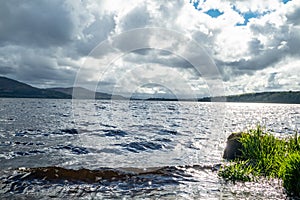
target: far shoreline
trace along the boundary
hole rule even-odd
[[[247,104],[280,104],[295,105],[299,105],[300,103],[288,102],[274,102],[252,101],[204,101],[200,99],[201,100],[181,99],[135,99],[129,98],[125,99],[104,99],[98,98],[100,99],[94,98],[96,99],[90,98],[79,98],[75,99],[71,98],[61,98],[41,97],[13,97],[1,96],[0,94],[0,99],[26,99],[49,100],[71,100],[69,101],[76,100],[88,100],[107,101],[128,101],[147,102],[186,102],[205,103],[228,103]]]

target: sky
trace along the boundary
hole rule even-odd
[[[104,0],[100,1],[46,0],[32,1],[12,0],[10,1],[0,1],[0,75],[15,79],[40,88],[82,86],[92,90],[129,95],[138,94],[153,94],[157,96],[179,95],[200,97],[214,95],[226,95],[255,92],[300,90],[300,0],[294,0],[230,0],[175,0],[171,1],[151,0]]]

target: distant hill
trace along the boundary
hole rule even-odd
[[[36,88],[24,83],[22,83],[18,81],[4,77],[0,77],[0,97],[24,98],[71,98],[71,96],[64,93],[43,89]]]
[[[94,92],[90,90],[80,87],[69,87],[67,88],[51,88],[47,89],[50,90],[63,93],[69,95],[73,95],[73,91],[75,88],[75,92],[74,97],[78,99],[116,99],[114,100],[118,99],[119,100],[126,99],[125,97],[118,95],[113,95],[105,93],[98,92]]]
[[[48,98],[67,99],[71,99],[73,94],[73,87],[65,88],[56,88],[40,89],[18,81],[4,77],[0,77],[0,97],[13,98]],[[75,91],[76,93],[76,98],[81,99],[116,99],[120,100],[122,99],[126,99],[125,97],[118,95],[113,95],[105,93],[97,92],[95,93],[87,89],[79,87],[77,87]]]
[[[208,97],[200,98],[199,97],[198,102],[235,102],[256,103],[277,103],[296,104],[300,104],[300,91],[284,91],[280,92],[268,92],[254,93],[250,93],[238,95],[223,96],[213,97]],[[145,99],[131,98],[133,100],[154,101],[196,101],[193,99],[186,99],[164,98],[149,98]]]
[[[267,103],[287,103],[300,104],[300,92],[298,91],[291,91],[287,92],[286,91],[282,92],[268,92],[256,93],[237,95],[227,97],[227,101],[232,102],[248,102]]]
[[[215,98],[208,97],[199,99],[199,101],[207,102],[210,101],[216,101],[237,102],[243,102],[264,103],[283,103],[296,104],[300,104],[300,91],[283,91],[281,92],[269,92],[253,93],[237,95],[232,95],[225,97],[213,97]]]
[[[84,88],[80,87],[56,88],[40,89],[18,81],[4,77],[0,77],[0,97],[21,98],[48,98],[67,99],[71,99],[73,94],[73,90],[75,89],[75,98],[82,99],[104,99],[108,100],[112,99],[119,100],[129,99],[120,95],[113,95],[105,93],[98,92],[94,93],[94,92]],[[203,102],[219,101],[222,102],[224,101],[229,102],[243,102],[266,103],[287,103],[300,104],[300,91],[290,91],[288,92],[285,91],[281,92],[272,92],[252,93],[248,94],[234,95],[224,97],[206,97],[197,100]],[[177,99],[165,98],[160,98],[138,99],[131,98],[132,100],[165,101],[177,101]],[[183,101],[189,101],[187,98]]]

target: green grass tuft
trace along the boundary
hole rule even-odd
[[[295,152],[287,156],[287,157],[283,163],[283,164],[279,172],[279,176],[282,178],[284,187],[287,191],[289,193],[292,195],[299,196],[300,198],[300,154],[299,152]]]
[[[237,181],[253,181],[262,176],[269,178],[282,178],[283,182],[283,185],[288,193],[291,194],[300,196],[300,145],[299,137],[297,133],[292,137],[285,139],[281,139],[277,138],[271,134],[264,132],[260,126],[256,126],[258,128],[249,130],[241,135],[239,140],[242,144],[242,156],[238,158],[229,164],[221,168],[218,174],[226,180]]]
[[[223,166],[219,172],[219,175],[222,177],[227,181],[231,180],[232,181],[234,182],[239,181],[255,181],[255,177],[254,174],[259,175],[254,169],[247,161],[241,161],[238,163],[230,163],[229,165],[225,166]]]

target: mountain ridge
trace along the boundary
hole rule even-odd
[[[127,99],[127,98],[120,95],[114,95],[106,93],[100,92],[94,92],[85,88],[81,87],[56,87],[54,88],[48,88],[48,90],[50,90],[67,94],[73,96],[73,98],[80,99],[111,99],[118,100]],[[75,88],[75,93],[74,91]]]
[[[108,100],[113,99],[118,100],[127,99],[120,95],[115,95],[104,93],[98,92],[94,92],[85,88],[79,87],[62,87],[50,88],[42,89],[31,86],[28,84],[12,79],[6,77],[0,76],[0,97],[9,98],[42,98],[65,99],[70,99],[74,98],[79,99],[103,99]],[[75,88],[75,94],[73,97],[73,91]]]
[[[5,77],[0,77],[0,97],[13,98],[59,98],[57,99],[64,98],[71,98],[71,96],[66,94],[49,90],[36,88],[27,84],[18,81]]]
[[[263,103],[279,103],[296,104],[300,104],[300,91],[285,91],[271,92],[270,91],[266,92],[248,93],[236,95],[223,96],[215,97],[206,97],[198,99],[198,101],[203,102],[212,102],[210,101],[217,102],[224,102],[222,101],[229,102],[236,102]]]
[[[0,77],[0,97],[9,98],[44,98],[67,99],[75,98],[78,99],[84,99],[121,100],[129,100],[158,101],[189,101],[189,99],[173,99],[163,98],[141,99],[128,98],[120,95],[115,95],[106,93],[98,92],[94,92],[85,88],[81,87],[59,87],[43,89],[37,88],[21,82],[5,77]],[[270,92],[250,93],[235,95],[224,96],[214,97],[207,97],[196,99],[200,102],[242,102],[265,103],[285,103],[300,104],[300,91],[282,91],[278,92]]]

